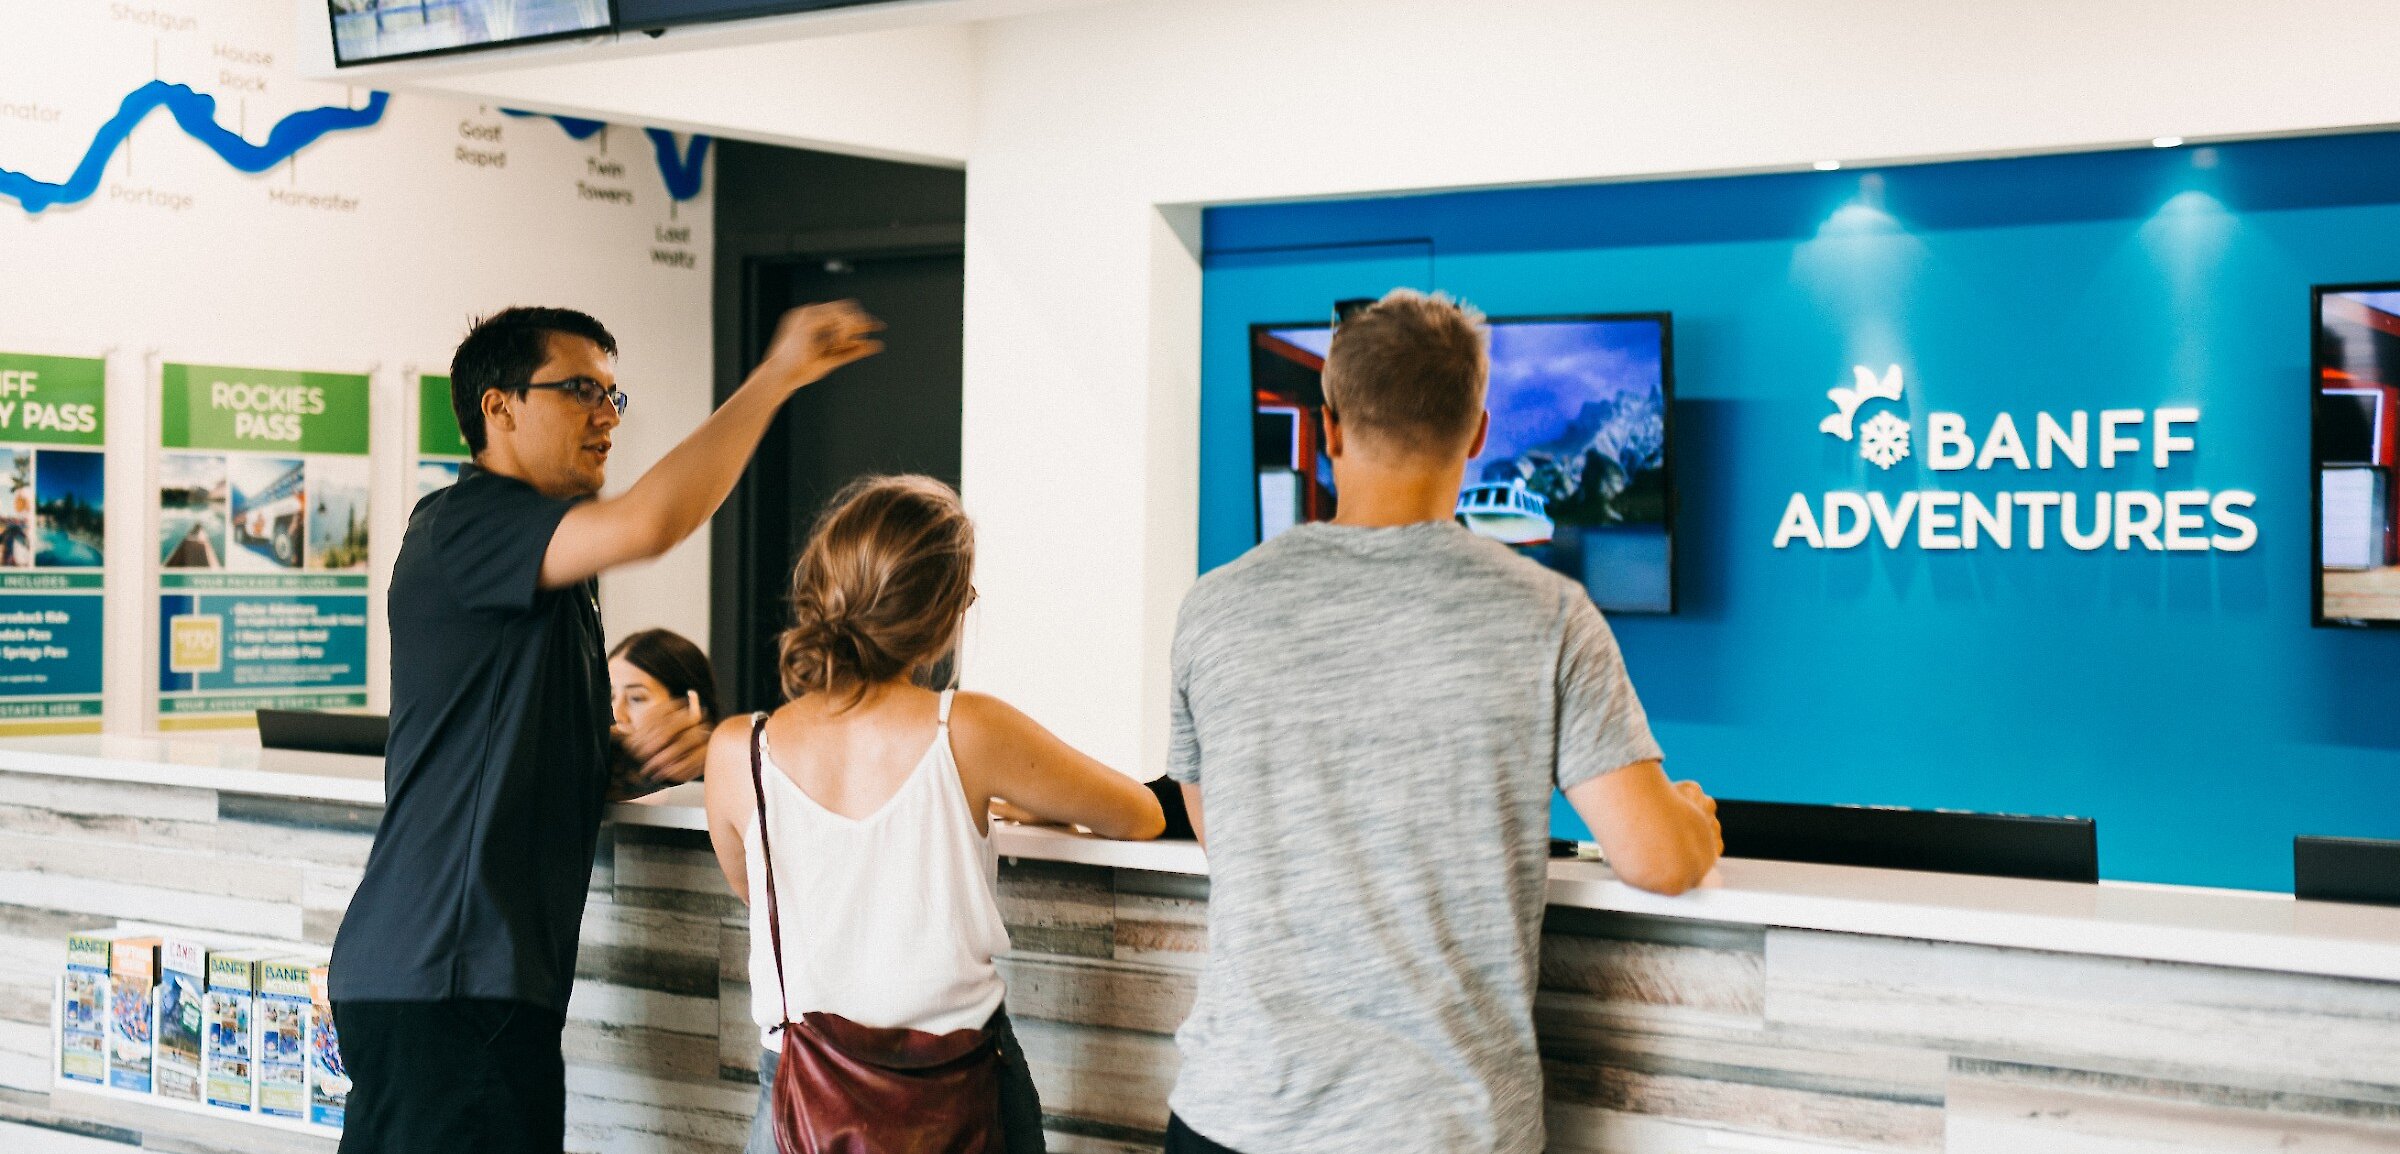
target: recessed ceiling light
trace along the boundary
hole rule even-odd
[[[2177,136],[2160,136],[2152,139],[2152,146],[2159,148],[2173,148],[2184,144],[2184,138]]]
[[[1815,163],[1813,167],[1818,171],[1834,171],[1842,168],[1842,163],[1837,160],[1822,160]]]

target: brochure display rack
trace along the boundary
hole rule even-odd
[[[107,930],[72,935],[67,944],[66,962],[54,983],[51,1021],[52,1091],[136,1102],[162,1109],[336,1139],[348,1086],[337,1057],[322,1062],[308,1059],[320,1051],[337,1055],[323,1000],[310,998],[312,980],[322,989],[324,947],[303,943],[179,931],[175,928],[125,923]],[[102,940],[121,943],[128,958],[157,956],[149,944],[164,941],[183,948],[183,966],[127,966],[127,973],[96,982],[91,947]],[[109,1023],[107,1050],[112,1077],[95,1082],[87,1056],[92,1020]],[[206,1073],[194,1079],[193,1094],[163,1092],[156,1071],[188,1068]],[[185,969],[197,969],[209,984],[205,996],[194,994],[201,982],[181,980]],[[136,1054],[138,1040],[149,1041],[148,1054]]]

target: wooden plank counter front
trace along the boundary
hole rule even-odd
[[[1548,1080],[1552,1150],[1579,1151],[2352,1152],[2400,1150],[2400,912],[2176,887],[2083,886],[1732,861],[1709,890],[1671,901],[1627,889],[1596,864],[1554,864],[1537,1015]],[[329,1151],[330,1141],[57,1088],[51,1071],[50,999],[66,933],[129,920],[329,944],[364,861],[381,795],[376,760],[285,754],[214,742],[45,737],[0,743],[0,1140],[10,1150]],[[746,914],[724,886],[691,805],[619,806],[602,836],[568,1031],[570,1150],[735,1152],[749,1121],[758,1045],[748,1014]],[[1041,1088],[1054,1152],[1155,1151],[1177,1063],[1171,1033],[1190,1005],[1205,954],[1206,858],[1191,844],[1120,845],[1047,830],[1000,829],[1002,907],[1016,948],[1003,960],[1012,1011]]]

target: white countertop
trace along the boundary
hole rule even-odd
[[[0,769],[62,777],[217,790],[244,794],[375,805],[385,801],[382,758],[261,749],[253,731],[231,731],[204,735],[147,737],[89,734],[0,738]]]
[[[2400,909],[2295,900],[2287,895],[2128,883],[2093,885],[1729,859],[1700,890],[1673,899],[1622,884],[1602,863],[1551,862],[1549,901],[1558,905],[1671,917],[2400,982]],[[0,771],[216,790],[378,806],[383,800],[382,759],[259,749],[252,738],[143,738],[81,735],[0,739]],[[1057,829],[1001,825],[994,832],[1000,854],[1010,857],[1195,875],[1208,872],[1204,852],[1193,842],[1117,843]],[[653,803],[612,806],[612,819],[620,823],[703,830],[697,784],[668,791]]]

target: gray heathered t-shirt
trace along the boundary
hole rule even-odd
[[[1660,755],[1609,629],[1580,586],[1456,525],[1432,522],[1392,528],[1300,525],[1201,580],[1183,603],[1173,648],[1172,777],[1202,786],[1211,883],[1208,957],[1195,1006],[1177,1035],[1183,1065],[1170,1105],[1196,1132],[1245,1154],[1352,1154],[1356,1151],[1533,1154],[1543,1149],[1542,1080],[1533,1031],[1551,792]]]

